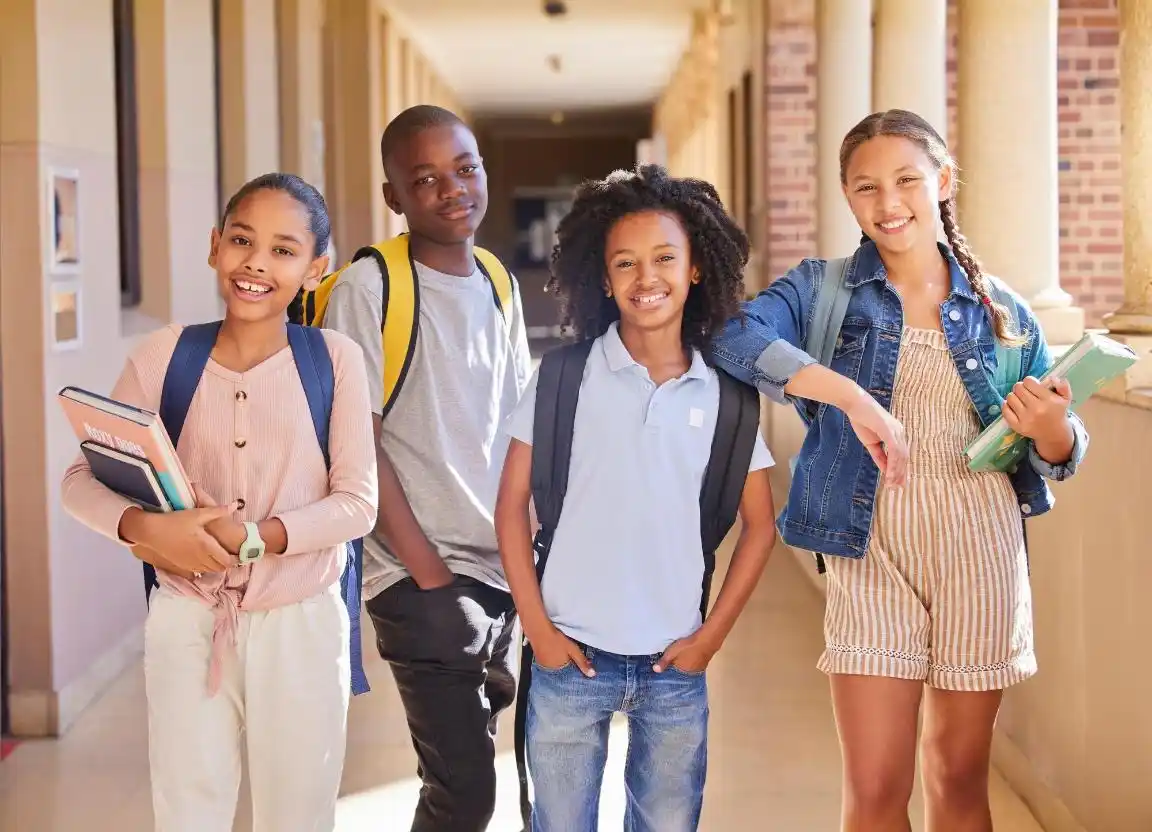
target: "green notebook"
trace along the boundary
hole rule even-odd
[[[1109,381],[1122,373],[1138,360],[1136,353],[1128,347],[1103,335],[1087,332],[1075,345],[1062,355],[1040,380],[1044,381],[1053,376],[1066,378],[1072,390],[1073,398],[1070,408],[1075,410]],[[1011,430],[1001,416],[983,431],[965,450],[972,471],[1009,471],[1027,455],[1028,440]]]

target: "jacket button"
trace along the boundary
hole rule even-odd
[[[965,363],[965,367],[970,370],[975,370],[978,366],[978,362],[973,358],[969,358]]]
[[[1022,513],[1026,515],[1031,513],[1031,507],[1028,503],[1023,503],[1020,507]]]
[[[242,438],[236,439],[234,443],[236,448],[244,448],[246,445],[246,440]]]
[[[247,399],[247,395],[245,391],[241,390],[236,393],[235,397],[237,401],[242,402]]]
[[[948,315],[949,319],[955,322],[960,320],[961,316],[958,310],[952,309]]]
[[[246,501],[242,498],[238,498],[236,502],[238,510],[243,510],[246,505]]]

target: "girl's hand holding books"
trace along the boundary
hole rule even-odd
[[[134,545],[133,550],[140,558],[148,560],[148,552],[139,549],[150,550],[160,554],[154,565],[181,574],[225,571],[236,561],[205,528],[214,521],[229,515],[237,508],[235,504],[222,506],[212,506],[165,513],[148,512],[134,507],[127,510],[121,518],[119,532],[122,539]]]
[[[1060,437],[1066,432],[1067,412],[1072,400],[1072,389],[1066,380],[1059,378],[1052,379],[1050,385],[1033,377],[1028,377],[1014,385],[1006,399],[1002,414],[1005,421],[1013,431],[1034,441]]]

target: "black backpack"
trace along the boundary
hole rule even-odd
[[[531,472],[532,497],[540,527],[533,540],[537,580],[542,579],[567,489],[575,416],[586,363],[595,338],[558,348],[544,355],[539,368],[535,404]],[[735,522],[759,427],[760,411],[758,391],[717,370],[720,385],[718,413],[715,430],[700,495],[701,538],[705,564],[701,596],[701,615],[706,615],[717,550]],[[527,831],[531,813],[525,755],[527,696],[531,681],[532,649],[525,638],[522,650],[515,716],[515,753],[520,789],[521,814]]]

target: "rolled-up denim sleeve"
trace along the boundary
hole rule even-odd
[[[733,377],[752,385],[769,398],[779,403],[787,403],[789,398],[784,391],[785,386],[797,372],[816,361],[801,348],[818,274],[823,268],[823,261],[805,260],[744,305],[742,315],[730,320],[714,342],[714,360]]]
[[[1034,444],[1029,444],[1029,461],[1035,471],[1043,477],[1053,481],[1063,481],[1074,475],[1085,455],[1090,440],[1085,426],[1081,419],[1075,414],[1070,412],[1067,416],[1073,430],[1073,446],[1067,461],[1059,464],[1052,464],[1042,458],[1037,452]]]
[[[1045,460],[1037,453],[1034,444],[1029,445],[1029,461],[1034,470],[1044,478],[1054,481],[1064,481],[1075,474],[1086,453],[1089,442],[1089,436],[1083,421],[1075,413],[1069,412],[1067,417],[1071,425],[1074,437],[1072,450],[1067,461],[1055,465]],[[1039,323],[1026,308],[1022,313],[1022,321],[1027,316],[1026,324],[1029,328],[1031,341],[1031,357],[1024,375],[1039,379],[1047,372],[1053,363],[1051,353]]]

